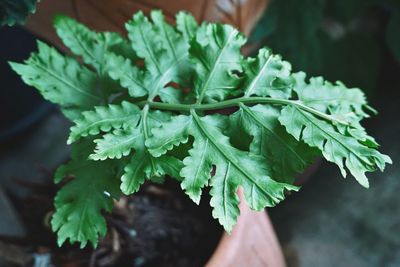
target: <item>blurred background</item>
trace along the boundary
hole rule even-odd
[[[62,50],[51,28],[51,14],[61,12],[71,15],[98,29],[120,30],[120,26],[137,8],[147,11],[153,8],[162,8],[171,19],[176,10],[184,9],[192,11],[198,20],[222,21],[240,27],[250,38],[245,52],[251,54],[262,46],[267,46],[291,63],[295,71],[303,70],[311,76],[324,76],[327,80],[344,82],[348,87],[361,87],[366,93],[370,103],[380,114],[365,121],[366,130],[382,145],[381,150],[392,157],[394,163],[383,173],[370,174],[370,189],[364,189],[351,178],[343,179],[334,165],[323,162],[309,175],[302,177],[302,190],[292,195],[283,203],[268,212],[272,220],[289,266],[350,266],[354,267],[383,266],[400,266],[400,196],[399,167],[397,163],[400,158],[400,103],[400,0],[286,0],[264,1],[199,1],[199,5],[182,1],[172,1],[168,6],[157,1],[115,1],[124,5],[125,14],[111,15],[106,19],[100,14],[114,5],[103,1],[101,9],[87,9],[91,5],[98,6],[92,1],[60,1],[56,4],[45,1],[39,4],[36,14],[29,17],[26,25],[21,25],[27,15],[35,10],[35,0],[0,0],[0,18],[2,22],[0,29],[0,79],[2,86],[0,93],[0,240],[23,240],[30,226],[25,225],[27,218],[20,214],[25,199],[31,198],[33,192],[50,181],[54,169],[68,158],[69,151],[66,142],[69,124],[56,107],[44,101],[35,90],[24,85],[18,76],[11,71],[6,61],[23,61],[36,49],[36,37],[55,43]],[[6,250],[0,242],[0,261]]]

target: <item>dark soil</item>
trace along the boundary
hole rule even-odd
[[[163,267],[199,267],[205,264],[214,250],[220,238],[222,231],[217,222],[212,218],[208,203],[209,199],[204,198],[200,207],[193,203],[182,191],[176,183],[170,182],[164,185],[145,184],[139,192],[132,196],[121,198],[116,204],[113,213],[106,215],[109,228],[108,233],[96,249],[89,247],[82,250],[76,245],[65,244],[62,248],[57,248],[55,236],[48,227],[48,223],[52,210],[52,199],[57,190],[52,184],[28,185],[35,192],[27,199],[12,199],[28,231],[28,237],[23,239],[7,239],[0,237],[0,258],[6,258],[11,262],[9,266],[72,267]],[[44,265],[34,265],[34,261],[38,263],[40,259]],[[24,256],[24,261],[15,259]]]

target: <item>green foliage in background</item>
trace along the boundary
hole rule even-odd
[[[384,169],[386,163],[391,162],[389,157],[378,152],[378,144],[365,131],[360,123],[372,109],[367,104],[364,94],[357,88],[348,89],[344,84],[327,82],[321,77],[307,78],[304,72],[292,73],[290,64],[266,48],[260,49],[256,57],[245,57],[240,52],[247,39],[230,25],[204,23],[199,26],[190,14],[178,13],[175,26],[166,23],[161,12],[153,11],[150,20],[139,11],[126,25],[128,40],[115,33],[92,31],[68,17],[59,17],[54,21],[58,35],[77,57],[64,56],[55,49],[39,41],[38,51],[23,63],[10,63],[12,67],[28,85],[35,87],[48,100],[59,105],[64,113],[73,123],[68,141],[72,146],[71,161],[57,169],[55,181],[60,182],[66,177],[70,177],[55,197],[55,212],[52,218],[52,229],[57,232],[60,246],[68,239],[71,243],[80,242],[83,248],[89,240],[96,247],[99,238],[105,235],[107,227],[102,212],[111,210],[114,199],[137,192],[145,181],[162,183],[167,175],[176,179],[189,197],[196,203],[200,203],[206,187],[210,187],[212,214],[228,232],[232,230],[239,215],[238,187],[243,188],[244,200],[250,208],[257,211],[274,206],[285,198],[285,192],[299,190],[294,184],[294,177],[304,171],[319,155],[337,165],[344,178],[348,172],[364,187],[369,187],[365,173]],[[214,112],[229,107],[232,114],[224,115]]]
[[[395,7],[397,7],[393,10],[392,17],[389,22],[386,31],[386,36],[387,42],[397,60],[400,61],[400,8],[400,1],[396,1],[392,0],[396,3]]]
[[[20,24],[24,22],[27,16],[31,13],[35,12],[36,6],[38,0],[0,0],[0,26],[6,25],[11,26],[15,24]]]
[[[302,1],[292,0],[274,0],[270,4],[265,13],[250,37],[251,41],[265,43],[276,52],[282,54],[292,63],[295,70],[302,70],[312,75],[322,75],[331,80],[342,80],[352,86],[359,86],[371,91],[376,88],[381,62],[381,50],[377,38],[377,28],[382,27],[378,12],[386,12],[391,16],[385,32],[387,43],[395,57],[400,61],[400,1],[396,0],[306,0]]]

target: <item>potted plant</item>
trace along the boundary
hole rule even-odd
[[[366,133],[360,122],[375,110],[368,106],[363,93],[358,88],[349,89],[339,82],[332,84],[320,77],[307,79],[305,73],[292,73],[290,64],[266,48],[260,49],[256,58],[245,57],[239,52],[247,40],[239,31],[229,25],[206,23],[199,25],[189,13],[179,12],[176,18],[176,27],[167,23],[160,11],[152,11],[151,20],[138,11],[126,25],[128,40],[114,32],[94,32],[71,18],[60,16],[54,21],[57,33],[64,43],[83,63],[75,58],[66,56],[42,42],[38,42],[38,51],[23,63],[9,63],[28,85],[35,87],[48,100],[59,105],[66,117],[73,121],[68,142],[72,147],[71,160],[56,171],[55,180],[58,184],[67,176],[72,178],[60,190],[55,198],[55,211],[50,222],[61,246],[67,240],[85,247],[90,241],[95,247],[108,230],[103,212],[111,211],[115,199],[136,193],[144,182],[161,183],[172,176],[195,203],[200,203],[206,187],[210,188],[212,214],[232,237],[224,236],[208,266],[238,266],[242,261],[259,260],[250,266],[284,266],[282,255],[264,213],[255,214],[246,210],[245,206],[257,211],[274,206],[284,199],[288,192],[300,190],[294,183],[294,177],[320,156],[337,165],[344,177],[349,171],[363,187],[369,187],[365,173],[384,168],[392,160],[379,152],[377,142]],[[267,256],[252,257],[239,247],[266,232],[264,240],[270,241],[275,249]],[[235,109],[229,114],[214,112],[228,107]],[[256,249],[268,250],[271,246],[261,245]]]

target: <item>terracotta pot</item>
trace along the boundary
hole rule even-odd
[[[167,1],[163,0],[64,0],[60,1],[48,0],[42,0],[37,7],[37,12],[29,17],[26,26],[28,28],[40,36],[62,48],[63,47],[53,28],[52,23],[54,14],[64,14],[72,17],[82,22],[91,28],[100,31],[117,31],[123,33],[125,32],[124,27],[125,22],[129,20],[136,11],[141,10],[148,14],[150,10],[159,9],[163,10],[167,20],[173,23],[175,14],[181,10],[186,10],[193,14],[199,22],[205,21],[222,22],[232,24],[244,33],[248,35],[266,7],[268,0],[198,0],[194,1],[182,0]]]
[[[124,32],[124,24],[136,11],[143,10],[146,14],[152,9],[162,9],[166,15],[167,20],[173,21],[175,13],[180,10],[186,10],[192,13],[198,21],[217,21],[232,24],[248,35],[254,25],[262,14],[269,0],[206,0],[190,1],[184,0],[176,1],[154,0],[67,0],[60,1],[48,0],[42,0],[38,6],[37,13],[29,18],[27,27],[39,35],[62,48],[60,41],[56,35],[52,25],[53,14],[62,13],[73,17],[94,29],[101,31],[115,31]],[[265,212],[252,212],[243,201],[240,205],[241,213],[236,226],[231,234],[224,234],[218,246],[205,267],[284,267],[285,263],[282,252],[268,216]],[[241,197],[243,193],[239,192]]]
[[[243,195],[239,190],[241,200],[240,209],[241,212],[237,224],[231,234],[224,233],[222,238],[214,253],[206,265],[206,267],[284,267],[286,266],[282,251],[269,218],[266,212],[257,212],[250,210],[244,202]]]

